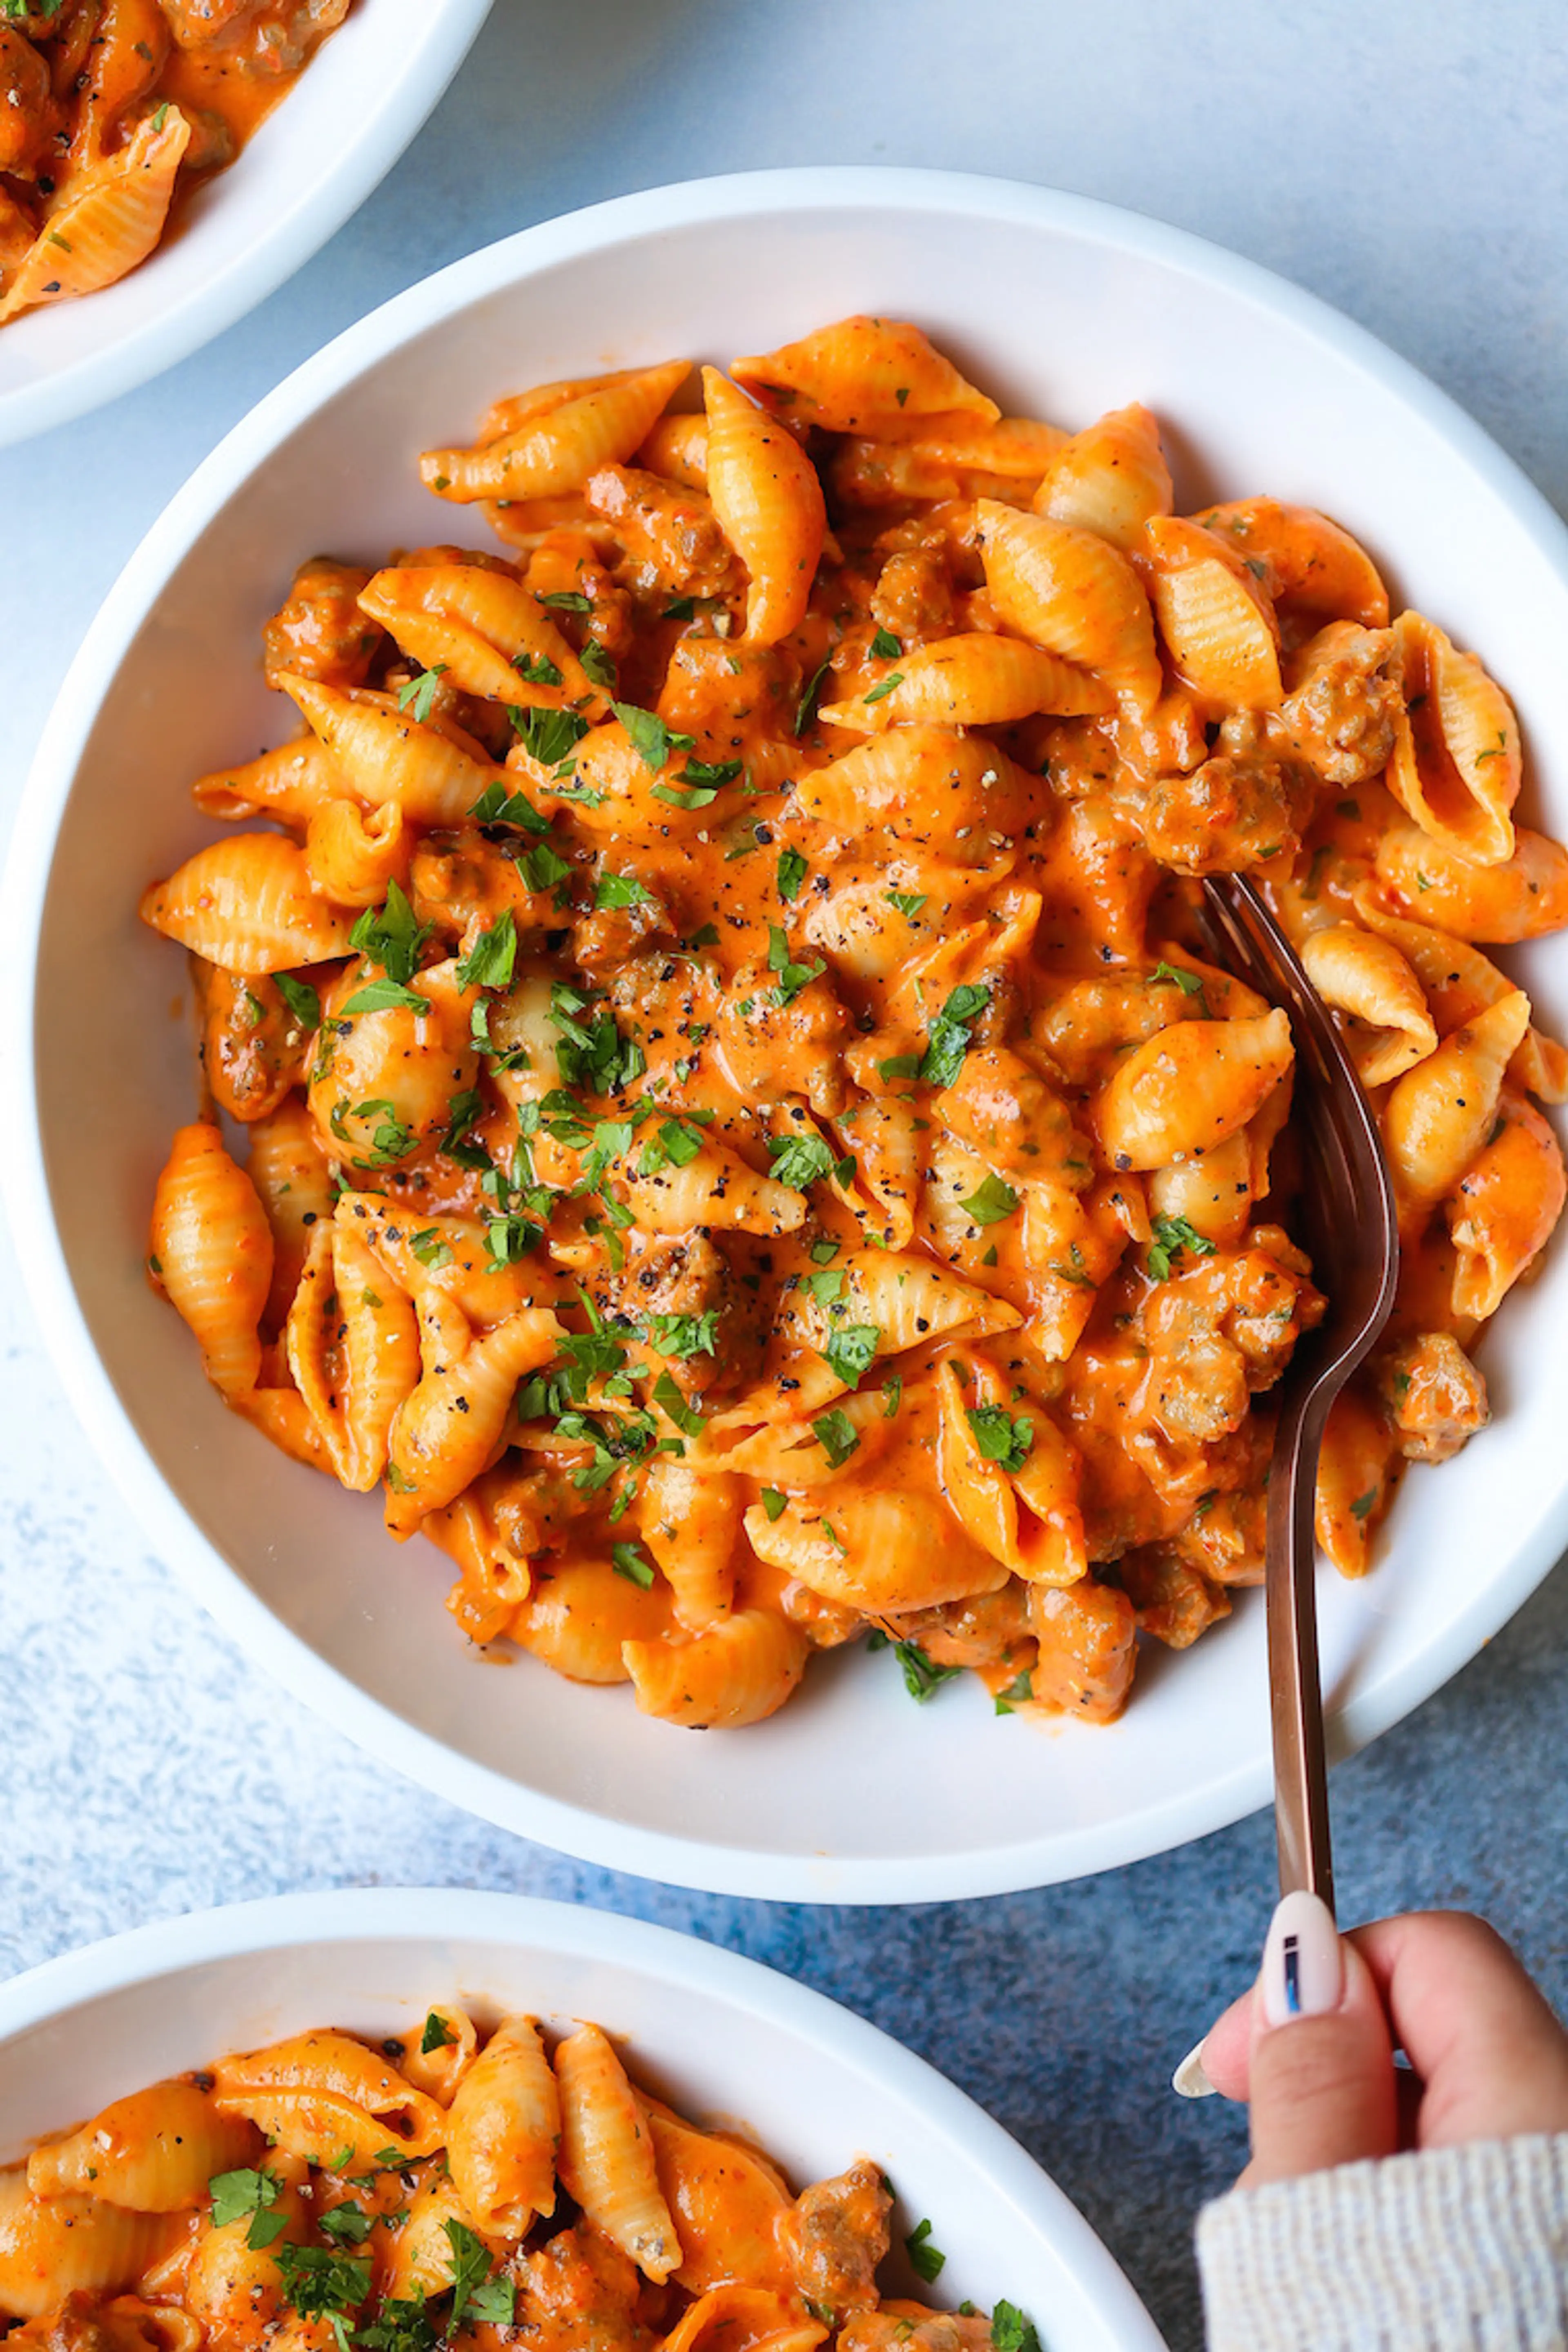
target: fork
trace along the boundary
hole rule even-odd
[[[1315,1591],[1315,1483],[1321,1441],[1333,1401],[1382,1334],[1394,1303],[1400,1258],[1393,1185],[1375,1118],[1336,1026],[1282,930],[1254,885],[1238,875],[1207,877],[1204,885],[1209,919],[1226,951],[1219,959],[1290,1017],[1297,1052],[1297,1093],[1309,1163],[1301,1212],[1316,1277],[1330,1301],[1324,1322],[1300,1343],[1284,1380],[1269,1475],[1266,1533],[1265,1589],[1280,1894],[1309,1890],[1334,1907]]]

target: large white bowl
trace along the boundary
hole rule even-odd
[[[432,112],[489,11],[486,0],[361,0],[231,167],[195,192],[164,245],[132,276],[96,295],[38,310],[0,329],[0,447],[87,414],[183,359],[255,307],[323,246],[384,177]]]
[[[987,2310],[1004,2296],[1035,2317],[1050,2352],[1162,2352],[1162,2339],[1111,2257],[1066,2197],[995,2122],[922,2061],[838,2005],[749,1960],[662,1928],[562,1905],[488,1894],[374,1890],[273,1898],[160,1923],[66,1956],[0,1987],[0,2164],[18,2159],[34,2142],[145,2084],[309,2028],[328,2025],[374,2037],[405,2030],[438,2000],[458,1998],[489,2019],[521,2009],[563,2030],[586,2018],[622,2038],[631,2069],[692,2119],[742,2125],[801,2187],[868,2154],[895,2183],[899,2234],[929,2217],[945,2257],[940,2300],[950,2309],[967,2297]]]
[[[279,387],[213,454],[147,537],[89,631],[45,736],[27,793],[0,932],[0,1004],[20,1044],[18,1139],[5,1165],[38,1315],[85,1425],[156,1544],[249,1652],[362,1744],[476,1812],[599,1863],[718,1891],[789,1899],[897,1901],[983,1895],[1104,1869],[1209,1831],[1266,1801],[1270,1774],[1261,1609],[1252,1595],[1188,1656],[1147,1655],[1127,1718],[1109,1731],[998,1720],[973,1681],[916,1708],[889,1658],[842,1653],[816,1663],[798,1698],[766,1726],[702,1738],[638,1717],[627,1692],[574,1687],[527,1658],[504,1666],[466,1649],[440,1609],[448,1567],[425,1544],[392,1545],[372,1504],[283,1461],[213,1398],[184,1328],[144,1282],[145,1215],[170,1132],[194,1104],[179,959],[137,924],[136,894],[205,837],[185,796],[190,777],[289,730],[258,675],[258,627],[302,555],[323,548],[369,559],[451,527],[415,482],[414,453],[462,436],[496,391],[677,352],[729,357],[861,308],[913,316],[1009,404],[1075,422],[1139,396],[1168,420],[1186,499],[1263,490],[1327,507],[1365,538],[1404,593],[1487,655],[1519,704],[1544,814],[1568,827],[1568,555],[1563,526],[1475,425],[1373,341],[1297,290],[1192,238],[1078,198],[978,180],[904,172],[805,171],[716,181],[624,199],[528,232],[447,269],[360,323]],[[1441,1473],[1414,1473],[1394,1511],[1389,1559],[1359,1587],[1323,1579],[1323,1652],[1339,1749],[1370,1739],[1433,1691],[1507,1619],[1555,1559],[1568,1533],[1568,1253],[1554,1252],[1538,1286],[1510,1301],[1489,1358],[1498,1423]],[[1520,959],[1551,1020],[1568,1011],[1568,956],[1559,941]]]

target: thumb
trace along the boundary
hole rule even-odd
[[[1392,2044],[1386,2015],[1370,1971],[1354,1947],[1339,1937],[1329,1908],[1317,1895],[1300,1891],[1282,1899],[1271,1923],[1254,1998],[1248,2090],[1252,2158],[1238,2185],[1251,2187],[1396,2151],[1398,2123]]]

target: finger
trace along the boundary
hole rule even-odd
[[[1418,2121],[1419,2146],[1452,2146],[1477,2139],[1568,2131],[1568,2034],[1512,1952],[1485,1922],[1465,1914],[1426,1913],[1382,1922],[1354,1931],[1350,1938],[1379,1984],[1394,2031],[1425,2087]]]
[[[1236,2102],[1247,2099],[1252,2030],[1254,1991],[1251,1987],[1226,2010],[1177,2072],[1174,2084],[1187,2095],[1197,2095],[1210,2090]]]
[[[1239,2185],[1256,2186],[1396,2151],[1398,2136],[1392,2043],[1383,2001],[1370,1969],[1354,1947],[1339,1939],[1329,1909],[1315,1896],[1300,1894],[1286,1897],[1274,1915],[1256,1994],[1247,2083],[1253,2156]]]

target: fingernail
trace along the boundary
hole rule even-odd
[[[1215,2086],[1209,2078],[1203,2062],[1203,2053],[1206,2040],[1206,2035],[1182,2060],[1172,2077],[1172,2089],[1183,2098],[1194,2099],[1215,2095]]]
[[[1332,1914],[1320,1897],[1303,1890],[1284,1896],[1274,1913],[1266,1941],[1260,1978],[1265,2021],[1277,2027],[1300,2016],[1328,2014],[1339,2007],[1344,1992],[1344,1969],[1339,1937]]]

